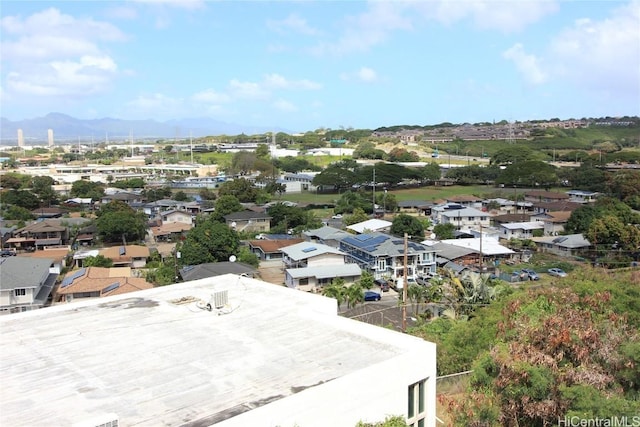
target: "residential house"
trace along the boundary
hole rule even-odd
[[[16,226],[4,226],[0,227],[0,248],[5,248],[5,245],[8,239],[12,238],[14,233],[17,228]]]
[[[359,234],[365,233],[376,232],[387,232],[391,229],[392,222],[380,219],[376,219],[374,218],[358,223],[347,226],[347,229],[355,232]]]
[[[114,201],[119,201],[123,202],[132,207],[138,205],[142,206],[144,202],[144,197],[140,194],[136,193],[124,192],[119,192],[112,194],[108,195],[104,195],[101,199],[101,203],[104,204]]]
[[[339,249],[347,255],[347,262],[358,264],[362,270],[370,272],[376,279],[383,278],[395,281],[404,276],[404,239],[381,233],[370,233],[347,237],[341,240]],[[407,257],[407,278],[414,278],[436,273],[436,266],[435,251],[427,246],[411,241],[406,244],[408,248]]]
[[[468,265],[477,264],[479,259],[478,253],[473,249],[440,242],[428,241],[421,242],[436,252],[436,262],[438,267],[442,267],[448,263],[452,262],[461,265]]]
[[[96,225],[92,224],[79,230],[77,235],[75,239],[75,244],[83,246],[88,246],[93,244],[98,234]]]
[[[283,258],[284,254],[280,249],[303,242],[303,239],[295,238],[297,239],[287,239],[265,240],[266,239],[250,240],[248,243],[249,248],[252,253],[258,256],[261,261],[277,260]]]
[[[139,245],[127,245],[125,246],[117,246],[100,249],[99,254],[113,261],[113,267],[145,268],[147,260],[150,256],[150,252],[148,247]]]
[[[62,281],[55,292],[54,301],[59,302],[71,302],[76,299],[95,298],[118,295],[141,290],[154,288],[152,284],[147,282],[145,279],[132,276],[132,271],[130,267],[111,268],[95,267],[87,267],[72,271],[67,274]]]
[[[525,201],[534,202],[557,202],[566,201],[571,197],[565,193],[555,192],[540,190],[530,190],[524,192]]]
[[[339,244],[342,239],[349,236],[352,236],[352,234],[336,228],[328,226],[324,226],[320,228],[312,230],[304,231],[302,234],[305,240],[309,242],[319,243],[330,246],[330,247],[339,248]]]
[[[34,259],[46,259],[51,261],[50,272],[59,275],[66,266],[67,268],[67,260],[71,253],[71,249],[68,245],[63,247],[47,248],[47,249],[19,254],[18,257],[22,257]]]
[[[431,209],[434,205],[434,203],[426,201],[420,200],[408,200],[404,201],[397,201],[398,211],[401,213],[405,213],[410,214],[414,213],[419,215],[421,214],[427,216],[431,216]]]
[[[46,220],[33,223],[15,231],[13,237],[7,240],[6,244],[13,248],[20,250],[29,249],[41,249],[47,246],[59,246],[68,243],[69,231],[67,227],[54,220]]]
[[[569,197],[570,201],[578,203],[588,203],[595,202],[600,193],[591,191],[575,190],[571,190],[566,192]]]
[[[345,284],[350,284],[355,282],[360,279],[362,271],[358,265],[353,263],[338,265],[326,265],[302,268],[293,268],[285,270],[285,286],[304,291],[316,292],[336,279],[342,279]]]
[[[376,422],[392,414],[401,416],[412,426],[436,427],[436,345],[423,339],[338,315],[337,300],[308,292],[294,292],[284,287],[234,275],[221,276],[64,305],[25,315],[3,316],[0,320],[0,348],[6,349],[0,369],[3,391],[0,395],[0,426],[41,425],[45,413],[46,424],[55,426],[96,425],[117,420],[119,426],[130,426],[147,424],[234,427],[259,425],[286,426],[355,426],[359,421]],[[205,304],[216,294],[225,306],[208,311]],[[112,413],[113,417],[94,420]]]
[[[515,222],[525,222],[531,219],[531,213],[507,213],[509,214],[496,215],[491,217],[490,219],[493,226],[498,227],[503,224]]]
[[[295,191],[292,190],[299,190],[295,192],[310,191],[316,191],[317,187],[312,184],[315,174],[296,173],[288,173],[284,175],[282,181],[287,187],[287,194]],[[290,185],[294,183],[298,183],[297,186]]]
[[[552,236],[556,236],[563,233],[566,224],[572,213],[573,212],[567,211],[560,211],[556,212],[546,212],[546,213],[533,216],[532,219],[538,221],[542,221],[544,224],[544,235]]]
[[[22,312],[42,308],[47,302],[58,275],[53,269],[53,259],[39,258],[33,259],[22,257],[0,258],[0,313],[5,314]]]
[[[484,199],[481,204],[483,210],[488,212],[490,211],[488,207],[489,204],[493,204],[499,206],[497,210],[496,215],[515,213],[516,209],[516,203],[512,200],[501,198],[492,198],[490,199]]]
[[[224,217],[227,226],[239,232],[245,232],[249,233],[254,232],[258,233],[270,231],[270,224],[271,216],[265,213],[259,213],[248,211],[242,211],[229,214]]]
[[[565,201],[551,202],[545,202],[533,203],[533,210],[534,214],[542,214],[547,212],[551,212],[566,211],[572,212],[582,206],[583,204],[566,200]]]
[[[589,250],[591,243],[581,234],[572,234],[570,235],[537,237],[532,239],[536,244],[539,251],[553,253],[553,254],[568,257],[572,257],[584,255]]]
[[[284,254],[283,261],[285,268],[298,268],[333,265],[340,265],[345,263],[345,255],[341,250],[322,244],[306,242],[303,242],[281,248],[280,251]]]
[[[545,225],[544,222],[538,221],[530,221],[526,222],[520,222],[501,224],[500,227],[502,231],[501,236],[502,239],[510,240],[511,238],[520,239],[531,239],[534,235],[534,231],[538,230],[543,234]]]
[[[466,228],[473,228],[486,227],[490,226],[490,214],[474,208],[465,208],[461,209],[446,210],[440,213],[441,224],[453,224],[457,229]]]
[[[175,222],[191,225],[193,224],[193,215],[189,212],[181,210],[171,210],[160,213],[160,216],[163,224],[172,223],[177,223]]]
[[[59,218],[63,216],[63,215],[68,212],[58,207],[43,207],[36,209],[32,210],[31,213],[35,216],[37,220],[41,220],[55,218]]]
[[[153,226],[149,228],[156,242],[175,242],[183,240],[189,230],[193,227],[192,225],[180,222],[174,222]]]
[[[483,199],[475,196],[469,195],[457,195],[446,198],[446,202],[452,204],[458,204],[468,208],[482,209],[482,205]]]
[[[479,264],[481,257],[483,267],[489,265],[497,265],[501,262],[511,260],[516,254],[514,251],[500,244],[498,240],[493,238],[479,238],[461,239],[445,239],[440,242],[441,244],[450,245],[473,251],[476,255],[476,260],[465,255],[467,261],[456,260],[457,264],[461,262],[466,265],[477,262]]]
[[[226,261],[224,262],[216,262],[184,267],[179,270],[179,274],[183,281],[190,281],[230,274],[254,278],[258,278],[259,274],[257,269],[251,265],[239,262],[232,262]]]

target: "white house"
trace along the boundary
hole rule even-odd
[[[544,233],[545,223],[541,221],[529,221],[527,222],[519,222],[500,224],[501,234],[501,238],[508,240],[512,238],[521,239],[529,239],[534,237],[534,230],[540,230]]]
[[[299,243],[278,249],[284,254],[283,261],[285,268],[300,268],[333,265],[341,265],[345,263],[344,259],[345,254],[338,249],[323,244],[306,242]]]
[[[0,317],[0,348],[4,349],[0,364],[3,391],[0,395],[0,426],[52,424],[56,426],[91,425],[117,420],[118,425],[212,426],[225,427],[267,426],[354,426],[359,422],[379,422],[389,415],[402,415],[411,426],[436,427],[436,345],[422,339],[337,315],[337,300],[306,292],[299,292],[253,279],[230,274],[188,282]]]
[[[388,232],[392,226],[392,222],[384,220],[378,219],[370,219],[365,221],[347,226],[347,229],[352,230],[359,234],[365,233],[376,232]]]
[[[313,267],[287,269],[285,272],[285,283],[287,287],[308,291],[313,291],[318,289],[323,286],[330,284],[333,280],[338,278],[343,279],[346,284],[353,283],[361,278],[361,268],[356,264],[350,264],[317,266]]]
[[[58,275],[55,271],[54,259],[19,257],[13,256],[0,259],[0,314],[13,313],[28,311],[43,307],[49,297]]]
[[[163,224],[172,223],[181,223],[191,225],[193,225],[193,215],[189,212],[184,211],[180,210],[170,210],[163,212],[160,214]]]
[[[444,210],[439,214],[441,223],[445,224],[452,223],[457,229],[466,228],[470,228],[489,227],[491,215],[489,213],[473,208],[465,208],[461,209],[456,209]]]

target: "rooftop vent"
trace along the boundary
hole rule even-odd
[[[220,309],[224,307],[224,306],[228,304],[228,290],[218,291],[213,294],[209,302],[206,307],[210,312],[213,308]]]

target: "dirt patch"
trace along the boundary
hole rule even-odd
[[[284,277],[285,277],[283,264],[281,260],[275,261],[261,261],[259,268],[259,273],[262,280],[271,283],[280,285],[284,284]]]

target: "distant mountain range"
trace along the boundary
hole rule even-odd
[[[46,141],[48,129],[53,129],[55,141],[77,139],[87,140],[93,138],[97,141],[104,141],[106,137],[111,141],[128,140],[130,135],[136,140],[154,138],[183,138],[222,135],[237,135],[243,133],[249,135],[271,132],[292,132],[279,128],[248,126],[224,122],[209,118],[191,118],[161,122],[153,120],[128,120],[108,118],[85,120],[76,118],[60,113],[50,113],[43,117],[16,121],[0,118],[0,140],[2,144],[17,145],[17,129],[22,129],[26,145],[39,141]]]

